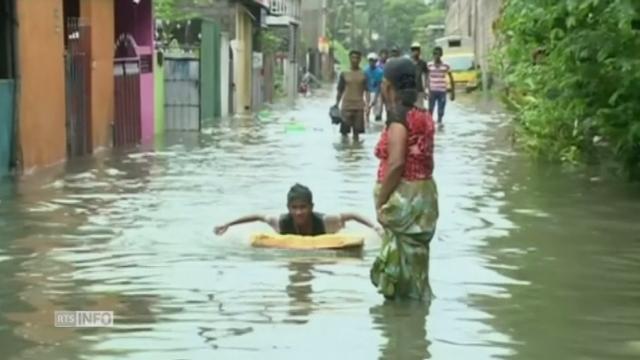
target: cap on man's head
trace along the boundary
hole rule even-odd
[[[371,61],[372,60],[378,60],[378,56],[377,54],[372,52],[368,54],[367,59]]]
[[[421,44],[418,42],[414,42],[411,46],[412,51],[414,49],[419,49],[421,48]]]

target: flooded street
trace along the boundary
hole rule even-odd
[[[33,176],[20,183],[0,182],[0,347],[3,359],[75,359],[108,360],[141,359],[514,359],[640,359],[640,191],[636,186],[584,172],[570,172],[537,163],[511,149],[507,117],[467,98],[448,105],[445,129],[436,135],[436,179],[440,190],[441,216],[431,252],[431,283],[436,296],[429,307],[412,304],[385,304],[369,281],[369,268],[380,245],[375,233],[354,224],[347,231],[366,233],[367,241],[363,254],[255,249],[249,246],[249,234],[268,229],[262,225],[236,227],[220,238],[212,234],[214,225],[251,213],[277,214],[286,211],[286,192],[296,181],[312,188],[318,212],[356,211],[375,219],[372,192],[377,164],[373,151],[381,126],[372,125],[362,144],[344,143],[326,115],[334,97],[328,94],[300,101],[295,111],[276,110],[260,119],[224,121],[201,134],[171,134],[152,149],[104,155]],[[54,310],[113,310],[116,316],[114,328],[74,329],[54,327]]]

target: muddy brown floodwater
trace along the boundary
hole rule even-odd
[[[362,231],[369,237],[362,256],[329,252],[306,253],[250,248],[248,234],[267,228],[256,224],[230,230],[223,238],[212,235],[213,225],[252,212],[282,213],[286,191],[295,182],[305,183],[314,191],[317,211],[358,211],[374,219],[372,188],[377,164],[372,151],[381,127],[373,126],[360,146],[342,142],[327,115],[332,96],[326,95],[302,100],[294,111],[276,110],[266,119],[225,121],[201,134],[170,134],[154,146],[70,163],[57,171],[44,171],[19,183],[4,181],[0,186],[0,350],[2,359],[80,359],[103,360],[148,359],[517,359],[640,359],[640,193],[636,186],[585,171],[573,172],[537,163],[511,149],[506,117],[482,102],[463,98],[449,105],[444,131],[437,133],[436,176],[440,191],[441,215],[438,232],[432,244],[431,278],[436,297],[429,307],[412,304],[385,304],[369,283],[368,272],[380,241],[366,229],[353,225],[348,231]],[[53,327],[53,310],[113,310],[116,316],[114,328],[70,329]],[[293,120],[305,128],[287,125]]]

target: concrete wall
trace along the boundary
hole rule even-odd
[[[459,35],[470,36],[473,40],[476,51],[476,55],[481,66],[486,69],[488,66],[488,56],[495,42],[495,37],[493,33],[493,24],[499,17],[502,0],[452,0],[448,1],[448,7],[445,25],[445,30],[447,35]]]
[[[236,53],[234,59],[234,75],[236,99],[235,109],[238,114],[247,113],[251,111],[252,99],[252,68],[253,56],[252,31],[253,27],[252,20],[242,5],[236,4]]]
[[[143,73],[140,77],[140,86],[141,108],[141,140],[144,142],[151,140],[154,136],[155,118],[154,112],[155,108],[154,102],[155,98],[154,73]]]
[[[114,61],[114,44],[112,40],[114,32],[114,0],[86,0],[81,2],[81,17],[87,19],[91,26],[92,71],[91,76],[91,110],[92,142],[94,150],[111,146],[112,140],[111,124],[114,117],[114,71],[113,67]]]
[[[63,161],[66,155],[65,104],[65,86],[63,46],[63,9],[61,0],[19,0],[17,6],[19,27],[18,58],[21,68],[19,108],[19,152],[22,170],[27,172],[36,167],[49,165]]]
[[[229,89],[230,73],[229,75],[230,69],[229,46],[230,46],[228,33],[222,33],[221,36],[220,48],[221,64],[220,78],[221,98],[221,117],[226,117],[230,114],[229,104],[229,100],[230,94]]]

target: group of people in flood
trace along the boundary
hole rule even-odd
[[[383,108],[387,108],[387,118],[389,118],[389,110],[393,105],[394,100],[390,98],[387,84],[384,80],[384,68],[389,59],[396,59],[401,57],[401,52],[396,48],[392,48],[390,57],[388,52],[385,48],[377,54],[373,52],[367,56],[368,64],[365,69],[361,69],[362,53],[356,49],[349,52],[350,68],[339,75],[336,102],[335,106],[340,108],[342,119],[340,126],[340,133],[346,137],[351,133],[356,141],[365,130],[373,109],[374,121],[383,121]],[[425,108],[425,100],[428,100],[428,110],[431,115],[437,110],[437,120],[439,125],[443,124],[448,92],[450,92],[451,100],[455,100],[455,85],[450,66],[442,61],[443,51],[441,47],[434,47],[432,61],[426,62],[421,57],[421,46],[418,42],[411,46],[410,60],[414,63],[416,72],[415,76],[417,97],[415,104],[416,108]]]
[[[429,261],[429,245],[435,233],[439,214],[437,188],[433,179],[435,122],[432,117],[434,106],[438,105],[438,121],[442,123],[447,92],[445,76],[450,73],[447,65],[441,62],[442,49],[434,49],[434,61],[426,63],[420,59],[420,46],[412,46],[412,58],[400,57],[398,49],[393,49],[389,58],[385,50],[369,56],[369,68],[364,71],[360,69],[361,52],[351,51],[351,70],[341,73],[336,101],[341,104],[342,116],[341,133],[346,136],[352,130],[356,139],[364,130],[364,120],[372,107],[376,121],[382,121],[383,107],[386,111],[386,125],[375,148],[375,156],[379,159],[374,196],[378,225],[357,214],[349,213],[330,215],[315,212],[311,190],[300,184],[293,185],[287,196],[288,212],[279,216],[251,215],[215,227],[216,234],[222,235],[232,226],[256,221],[267,223],[276,233],[313,236],[339,232],[351,220],[378,231],[382,237],[382,247],[371,268],[370,274],[371,282],[386,299],[428,300],[431,296],[428,273]],[[426,96],[429,100],[429,108],[425,109],[423,105]]]

